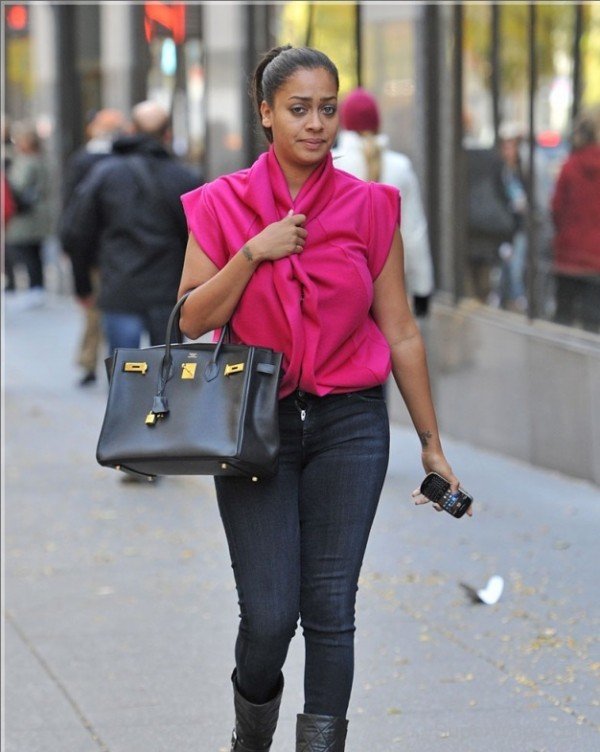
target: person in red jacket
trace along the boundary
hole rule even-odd
[[[552,200],[552,212],[555,229],[554,248],[554,270],[556,277],[556,304],[555,321],[566,325],[579,324],[585,329],[596,332],[600,331],[600,107],[580,114],[575,124],[573,136],[573,150],[561,169]]]

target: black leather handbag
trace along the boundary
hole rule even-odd
[[[110,384],[106,409],[95,456],[99,464],[151,479],[158,475],[239,475],[258,479],[276,474],[279,448],[278,392],[282,355],[266,348],[226,343],[229,326],[224,326],[218,343],[172,343],[174,329],[179,333],[179,312],[186,295],[177,302],[168,321],[165,345],[136,349],[118,348],[107,363]]]

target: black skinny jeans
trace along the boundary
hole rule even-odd
[[[305,712],[344,717],[348,708],[354,672],[355,601],[360,568],[387,469],[389,450],[389,421],[381,387],[358,392],[320,397],[297,391],[280,402],[281,455],[278,474],[274,478],[255,482],[242,478],[215,477],[219,508],[226,532],[239,599],[241,618],[235,653],[238,687],[250,702],[263,703],[272,697],[300,616],[305,642]]]

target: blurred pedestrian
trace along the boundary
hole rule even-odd
[[[106,108],[94,112],[90,117],[86,130],[86,143],[74,152],[67,162],[65,169],[63,196],[63,205],[68,204],[76,188],[82,181],[93,165],[112,152],[113,143],[116,138],[129,132],[131,127],[124,113],[114,108]]]
[[[1,174],[2,184],[2,224],[3,232],[6,225],[16,212],[16,206],[9,183],[3,169]]]
[[[25,121],[14,122],[11,128],[11,135],[14,145],[14,150],[6,174],[15,204],[16,211],[7,224],[5,236],[5,290],[10,293],[16,292],[17,285],[15,273],[18,268],[23,267],[27,277],[27,290],[20,292],[19,305],[25,307],[38,306],[44,303],[44,277],[42,251],[43,243],[50,231],[49,188],[49,173],[42,147],[42,143],[34,125]]]
[[[422,203],[418,179],[409,158],[405,155],[389,149],[389,136],[380,133],[380,111],[375,97],[362,87],[357,87],[343,101],[340,109],[341,127],[336,144],[332,152],[335,166],[360,178],[395,186],[399,191],[401,198],[401,229],[404,246],[404,257],[407,293],[412,297],[413,311],[417,317],[427,316],[430,298],[434,286],[433,267],[429,242],[427,222]]]
[[[87,126],[88,141],[70,156],[65,169],[65,180],[63,196],[63,209],[59,225],[59,235],[64,252],[73,260],[77,254],[79,249],[69,244],[70,234],[69,228],[65,227],[65,222],[77,221],[77,217],[69,210],[69,204],[73,197],[77,187],[96,163],[111,154],[114,140],[128,130],[128,123],[124,114],[116,109],[107,108],[96,111]],[[99,271],[95,268],[89,268],[89,274],[92,290],[91,295],[77,297],[84,311],[84,330],[79,344],[78,363],[84,370],[79,385],[84,386],[95,383],[97,365],[102,343],[101,315],[96,303],[99,291]]]
[[[514,230],[511,238],[501,243],[498,250],[501,262],[501,270],[499,286],[499,305],[508,310],[521,313],[525,312],[527,304],[525,289],[525,271],[527,256],[526,220],[528,207],[527,194],[520,152],[523,135],[523,129],[516,123],[506,122],[499,127],[499,151],[502,161],[501,177],[514,219]]]
[[[497,148],[467,148],[466,152],[467,176],[467,259],[465,281],[465,294],[482,302],[498,307],[500,301],[499,290],[499,282],[501,271],[500,247],[504,243],[511,243],[516,229],[516,222],[503,176],[504,164]]]
[[[2,165],[1,169],[2,189],[2,237],[4,239],[5,229],[8,222],[16,212],[16,206],[9,182],[6,176],[7,169],[10,163],[11,147],[8,128],[8,121],[3,114],[1,119],[2,157]],[[6,268],[5,251],[5,243],[2,241],[2,247],[0,251],[2,278],[2,290],[5,286],[5,272]]]
[[[573,133],[572,152],[564,164],[558,178],[552,202],[553,219],[556,231],[554,242],[554,270],[556,277],[556,306],[555,321],[567,325],[578,324],[590,331],[600,332],[600,107],[580,113],[576,120]]]
[[[6,172],[10,166],[14,152],[14,144],[11,138],[11,122],[9,117],[3,113],[0,119],[0,123],[2,144],[2,163],[4,171]]]
[[[153,345],[163,343],[169,314],[175,302],[187,238],[187,224],[178,196],[201,184],[200,176],[180,163],[170,151],[171,131],[169,114],[158,102],[144,101],[133,107],[131,118],[133,132],[117,138],[113,144],[113,154],[96,164],[76,189],[63,220],[63,242],[75,251],[72,257],[76,295],[84,301],[93,295],[92,272],[98,267],[100,279],[97,304],[102,313],[103,330],[111,352],[118,347],[138,347],[145,332]]]
[[[277,476],[257,482],[241,477],[215,476],[218,503],[229,545],[241,612],[232,679],[236,716],[231,751],[258,752],[270,749],[277,722],[284,681],[282,671],[299,616],[305,639],[304,709],[297,717],[296,752],[340,752],[345,749],[346,716],[353,680],[355,598],[360,568],[388,465],[389,425],[382,387],[392,370],[421,440],[423,468],[437,471],[459,485],[442,452],[429,386],[423,342],[404,290],[398,189],[364,181],[335,168],[330,151],[338,131],[338,71],[330,59],[318,50],[285,46],[268,51],[255,70],[253,85],[257,114],[271,147],[248,169],[222,177],[182,197],[191,233],[179,293],[192,291],[182,308],[181,327],[193,339],[230,321],[233,341],[270,347],[284,354],[284,374],[280,384],[280,458]],[[415,492],[416,503],[426,501]]]

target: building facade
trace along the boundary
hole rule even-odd
[[[447,434],[600,483],[600,334],[576,320],[569,326],[557,324],[550,202],[556,178],[568,153],[574,120],[582,110],[600,104],[600,7],[598,3],[301,3],[138,3],[4,4],[5,93],[4,110],[11,119],[35,118],[54,156],[58,183],[67,156],[83,142],[88,114],[103,106],[126,110],[145,97],[160,99],[173,113],[175,151],[210,177],[248,165],[265,146],[248,97],[249,78],[260,53],[276,43],[309,44],[325,50],[340,67],[342,96],[360,83],[372,91],[381,103],[382,127],[393,148],[410,155],[420,178],[427,209],[437,291],[426,334],[441,427]],[[472,188],[477,165],[493,157],[506,134],[517,140],[526,208],[522,216],[521,296],[516,306],[505,305],[501,294],[506,263],[501,254],[494,255],[486,270],[487,295],[476,295],[469,283],[478,241],[471,228]],[[408,420],[398,399],[390,403],[395,420]]]

